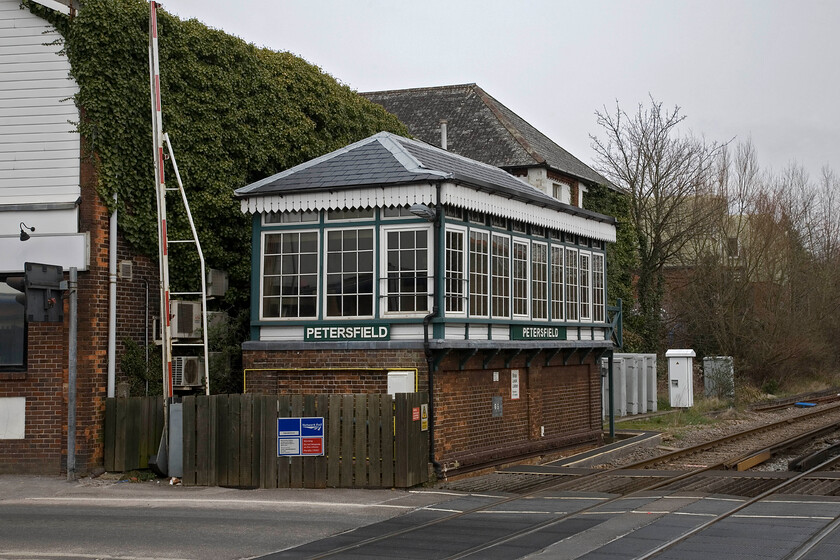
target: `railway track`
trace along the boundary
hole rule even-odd
[[[802,438],[840,428],[840,403],[807,412],[801,415],[631,464],[603,470],[573,469],[568,474],[540,475],[531,485],[523,485],[519,493],[500,497],[484,496],[472,507],[453,508],[454,512],[439,509],[420,515],[410,523],[399,523],[376,534],[347,535],[315,548],[304,548],[270,556],[274,558],[309,558],[313,559],[378,557],[397,543],[425,543],[432,548],[423,558],[457,559],[518,558],[515,551],[552,544],[573,523],[589,523],[597,514],[628,500],[685,491],[715,493],[724,485],[748,486],[751,497],[731,509],[672,539],[663,542],[640,558],[647,559],[663,554],[680,543],[726,519],[747,507],[782,491],[792,493],[801,492],[804,488],[825,485],[824,471],[840,461],[838,457],[831,458],[801,473],[767,473],[757,477],[731,470],[759,453],[773,452],[801,443]],[[498,527],[488,534],[485,528],[491,513],[504,514],[509,506],[533,503],[555,498],[568,500],[570,496],[579,496],[579,505],[564,511],[536,511],[525,521],[517,517],[517,523]],[[840,496],[840,473],[834,472],[827,477],[832,490]],[[461,542],[453,542],[452,532],[463,536]],[[761,442],[757,445],[747,445],[748,441]]]
[[[798,474],[769,488],[760,494],[742,503],[726,512],[716,516],[695,528],[676,537],[668,540],[642,556],[638,556],[636,560],[647,560],[658,556],[694,536],[709,529],[750,506],[785,490],[802,479],[817,472],[832,467],[840,462],[840,456],[835,456],[821,463],[804,472]],[[828,531],[824,530],[817,536],[795,550],[792,557],[800,558],[820,543],[833,529]],[[840,522],[840,516],[838,516],[830,526],[834,526]]]

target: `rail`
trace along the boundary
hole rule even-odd
[[[679,450],[624,466],[596,471],[575,477],[574,481],[562,480],[553,480],[531,487],[527,492],[494,500],[486,504],[376,536],[368,538],[319,553],[311,558],[318,559],[328,558],[394,538],[421,531],[430,527],[462,518],[471,514],[495,509],[504,504],[530,497],[549,490],[559,490],[584,480],[614,475],[634,469],[643,469],[694,453],[700,452],[745,438],[760,432],[770,430],[827,414],[839,408],[838,404],[833,406],[809,412],[799,416],[726,436],[714,441]],[[712,470],[720,470],[744,460],[758,451],[754,449],[729,456],[716,462],[675,474],[660,476],[630,492],[618,494],[612,497],[596,499],[596,503],[581,508],[528,526],[448,556],[446,560],[454,560],[469,557],[479,557],[480,553],[545,530],[570,519],[621,500],[683,482]],[[840,458],[835,458],[783,481],[736,509],[726,513],[731,515],[753,503],[782,489],[828,465],[840,462]],[[675,539],[662,545],[642,558],[650,558],[696,533],[696,529],[679,540]],[[801,433],[774,446],[774,448],[790,447],[792,440],[801,440]],[[701,525],[701,530],[711,524]],[[823,427],[808,433],[820,431]]]

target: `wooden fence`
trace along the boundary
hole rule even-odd
[[[163,405],[163,397],[153,397],[110,398],[106,400],[104,446],[104,467],[106,471],[121,472],[147,468],[149,457],[157,453],[164,424]]]
[[[428,477],[428,432],[422,430],[418,412],[429,401],[426,393],[409,393],[395,396],[363,394],[343,395],[238,395],[191,396],[183,398],[183,484],[188,485],[277,488],[368,487],[373,488],[410,487],[425,482]],[[277,457],[277,419],[285,417],[324,417],[324,455],[316,457]],[[112,414],[113,420],[121,427],[128,422]],[[109,453],[106,435],[106,458]]]

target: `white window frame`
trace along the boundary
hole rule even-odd
[[[315,210],[309,210],[305,211],[290,211],[266,212],[261,214],[261,224],[264,226],[295,226],[303,224],[318,224],[320,220],[319,211]],[[293,221],[283,220],[282,215],[298,214],[302,217],[305,215],[310,214],[314,215],[314,219]],[[273,214],[279,215],[281,219],[278,221],[271,221],[267,218]]]
[[[579,295],[578,299],[580,308],[579,315],[580,322],[592,322],[592,254],[588,251],[579,251],[578,267],[579,283],[578,281]],[[584,262],[588,263],[584,268]]]
[[[492,318],[497,319],[510,319],[512,310],[511,294],[512,284],[512,272],[511,268],[512,258],[512,251],[511,236],[493,232],[491,232],[490,247],[490,313]],[[494,241],[497,237],[506,240],[508,253],[504,259],[507,264],[507,276],[506,280],[507,288],[507,293],[503,296],[497,295],[494,290],[495,283],[496,278],[504,278],[495,274],[494,267],[497,258],[494,249],[495,245]],[[507,313],[503,315],[496,312],[494,301],[500,298],[504,301]]]
[[[391,205],[387,206],[379,207],[379,218],[385,221],[412,218],[416,219],[419,218],[410,212],[410,206],[398,205]],[[398,209],[400,214],[396,216],[386,216],[386,211],[393,209]],[[429,207],[434,210],[433,206]]]
[[[531,308],[530,304],[531,286],[530,281],[531,277],[530,270],[530,260],[531,256],[530,249],[530,244],[527,239],[523,239],[513,238],[510,250],[511,302],[511,312],[513,317],[518,318],[529,318]],[[516,275],[516,246],[518,245],[525,248],[524,270],[525,274],[524,278],[518,278]],[[524,283],[525,292],[520,300],[524,298],[525,309],[524,313],[516,313],[517,294],[516,293],[517,281]]]
[[[379,293],[379,316],[384,317],[402,317],[406,318],[425,317],[433,307],[433,300],[435,280],[433,276],[433,251],[437,248],[433,247],[431,224],[405,224],[403,225],[384,226],[380,228],[379,252],[380,256]],[[426,270],[427,286],[426,309],[415,311],[388,311],[388,299],[391,295],[388,290],[388,233],[399,231],[423,231],[426,235],[427,266]]]
[[[470,292],[469,249],[469,233],[467,227],[462,227],[446,225],[445,229],[444,266],[444,272],[445,276],[444,285],[444,315],[450,317],[466,317],[468,313],[470,297]],[[448,233],[453,233],[462,236],[462,246],[460,258],[460,262],[461,268],[460,272],[462,276],[460,289],[461,311],[450,309],[451,300],[448,285],[450,280],[449,255],[450,255],[449,238]]]
[[[321,234],[319,230],[315,229],[284,229],[282,230],[270,230],[261,232],[260,251],[259,290],[259,319],[262,321],[315,321],[319,319],[318,314],[318,310],[320,305],[321,291],[321,260],[318,253],[321,246]],[[268,317],[264,315],[265,288],[265,279],[266,237],[276,235],[303,234],[306,233],[313,233],[316,237],[316,283],[315,306],[316,312],[314,316],[299,316],[289,317],[275,316]],[[281,288],[281,301],[282,299],[282,286]]]
[[[553,243],[549,245],[549,290],[550,302],[549,307],[551,320],[556,321],[565,321],[565,309],[565,246]],[[559,297],[556,298],[555,288],[559,293]],[[559,259],[555,258],[555,252],[559,254]],[[555,312],[559,309],[559,313]]]
[[[598,323],[604,323],[606,320],[606,259],[604,254],[593,252],[592,265],[592,278],[593,322]],[[600,265],[596,268],[596,262],[600,261]]]
[[[531,315],[533,320],[542,321],[547,321],[550,316],[550,303],[551,299],[550,294],[550,249],[548,243],[532,241],[532,243],[529,266],[531,276],[529,284],[531,287]],[[535,299],[537,291],[535,288],[536,280],[534,274],[534,267],[536,264],[534,261],[535,246],[541,247],[545,252],[545,261],[542,265],[544,268],[544,282],[543,286],[544,294],[544,303],[540,303],[544,306],[544,317],[537,317],[535,312],[538,306]]]
[[[565,320],[568,322],[579,322],[579,279],[578,256],[578,249],[568,246],[564,246],[564,288],[565,310]],[[575,298],[572,301],[571,297]]]
[[[481,318],[489,318],[491,307],[491,250],[492,242],[491,231],[477,228],[470,228],[468,234],[467,256],[468,274],[468,312],[470,317]],[[473,288],[479,284],[473,280],[473,275],[477,273],[473,270],[472,263],[472,239],[474,234],[485,237],[487,252],[483,259],[486,271],[484,277],[486,280],[486,293],[482,294],[475,294],[476,298],[480,297],[483,298],[487,312],[483,314],[475,314],[472,303],[474,295]]]
[[[356,319],[365,318],[374,318],[376,311],[376,289],[377,275],[376,250],[377,244],[376,233],[376,229],[373,225],[348,228],[329,228],[324,230],[323,238],[324,236],[321,270],[323,271],[322,278],[322,298],[321,307],[324,320]],[[328,293],[328,279],[329,275],[328,260],[330,252],[328,248],[329,242],[329,234],[348,231],[361,231],[363,230],[370,230],[373,236],[372,259],[372,263],[370,272],[372,276],[371,296],[372,300],[371,310],[371,314],[367,315],[329,315],[328,310],[330,293]],[[355,274],[358,276],[359,272],[358,269]],[[357,298],[360,294],[355,294]]]
[[[377,219],[377,208],[373,207],[366,207],[366,208],[328,209],[324,211],[324,222],[331,224],[338,224],[365,221],[369,221],[372,223]],[[330,217],[330,212],[345,211],[364,211],[371,210],[371,216],[354,217],[344,218],[338,218]]]

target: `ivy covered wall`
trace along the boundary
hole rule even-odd
[[[185,21],[158,10],[159,50],[164,131],[169,134],[208,266],[230,272],[231,287],[226,298],[230,305],[245,306],[250,267],[250,220],[241,213],[232,193],[235,189],[383,130],[405,135],[407,131],[397,119],[313,65],[292,54],[259,48],[194,20]],[[144,0],[87,0],[72,20],[24,0],[25,6],[60,29],[79,91],[75,101],[83,116],[78,128],[87,140],[98,171],[98,193],[110,207],[114,193],[118,194],[119,228],[125,239],[138,251],[157,258],[157,236],[153,170],[148,50],[149,6]],[[171,255],[173,289],[195,289],[187,279],[197,281],[195,252]],[[188,223],[175,192],[167,197],[170,239],[182,239],[188,236]],[[167,186],[177,186],[171,167],[167,171]]]

